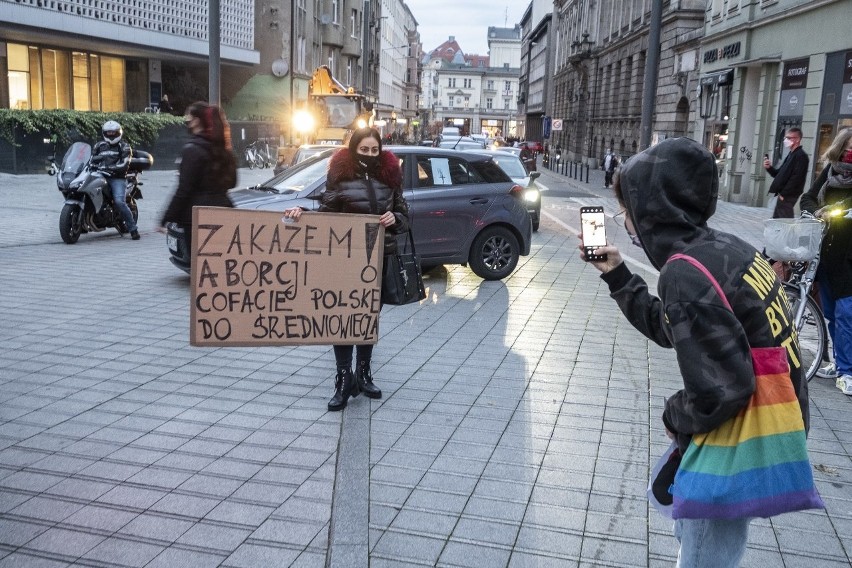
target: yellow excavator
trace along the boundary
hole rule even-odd
[[[293,116],[293,127],[300,135],[304,143],[317,144],[346,144],[353,130],[372,125],[373,121],[372,103],[366,101],[363,95],[357,92],[351,87],[346,87],[334,78],[327,66],[321,66],[316,69],[309,84],[308,97],[305,107],[295,112]]]

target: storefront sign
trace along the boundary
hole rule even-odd
[[[799,60],[784,62],[784,73],[781,86],[782,91],[792,89],[803,89],[807,87],[807,82],[809,63],[809,59],[805,58]]]
[[[741,41],[735,42],[718,48],[705,51],[703,55],[703,63],[708,64],[723,59],[731,59],[739,56],[741,52]]]
[[[805,95],[806,91],[809,66],[809,58],[784,62],[779,105],[779,118],[786,119],[799,119],[803,116]]]

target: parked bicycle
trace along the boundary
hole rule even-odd
[[[257,140],[250,143],[244,148],[244,157],[247,164],[250,169],[259,168],[270,168],[273,162],[269,156],[269,148],[268,143],[264,142],[265,146],[265,150],[260,146],[261,142]]]
[[[821,244],[830,223],[815,217],[804,211],[799,219],[767,219],[764,235],[766,243],[766,254],[776,260],[784,262],[790,268],[790,277],[782,283],[790,304],[798,337],[802,367],[805,378],[809,381],[815,376],[821,365],[829,362],[829,336],[824,316],[818,304],[810,294],[814,283],[820,259]],[[832,219],[852,218],[852,209],[832,211]]]

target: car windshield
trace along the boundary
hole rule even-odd
[[[316,157],[308,160],[286,171],[284,175],[278,179],[272,180],[274,183],[266,183],[263,187],[272,188],[282,194],[289,194],[301,191],[314,182],[326,174],[331,153],[323,157]]]
[[[524,178],[529,176],[519,158],[511,154],[507,154],[505,157],[497,155],[492,155],[493,159],[498,165],[504,171],[512,178]]]
[[[328,149],[327,147],[314,147],[312,148],[301,148],[298,150],[294,164],[300,163]]]

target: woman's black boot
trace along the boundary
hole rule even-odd
[[[351,396],[357,396],[357,386],[351,369],[347,367],[338,367],[335,379],[335,391],[333,396],[328,403],[328,411],[339,411],[345,408],[347,404],[347,400]]]
[[[380,399],[382,395],[381,390],[373,384],[373,381],[369,362],[359,361],[356,366],[355,375],[355,379],[356,387],[369,398],[376,399]]]

